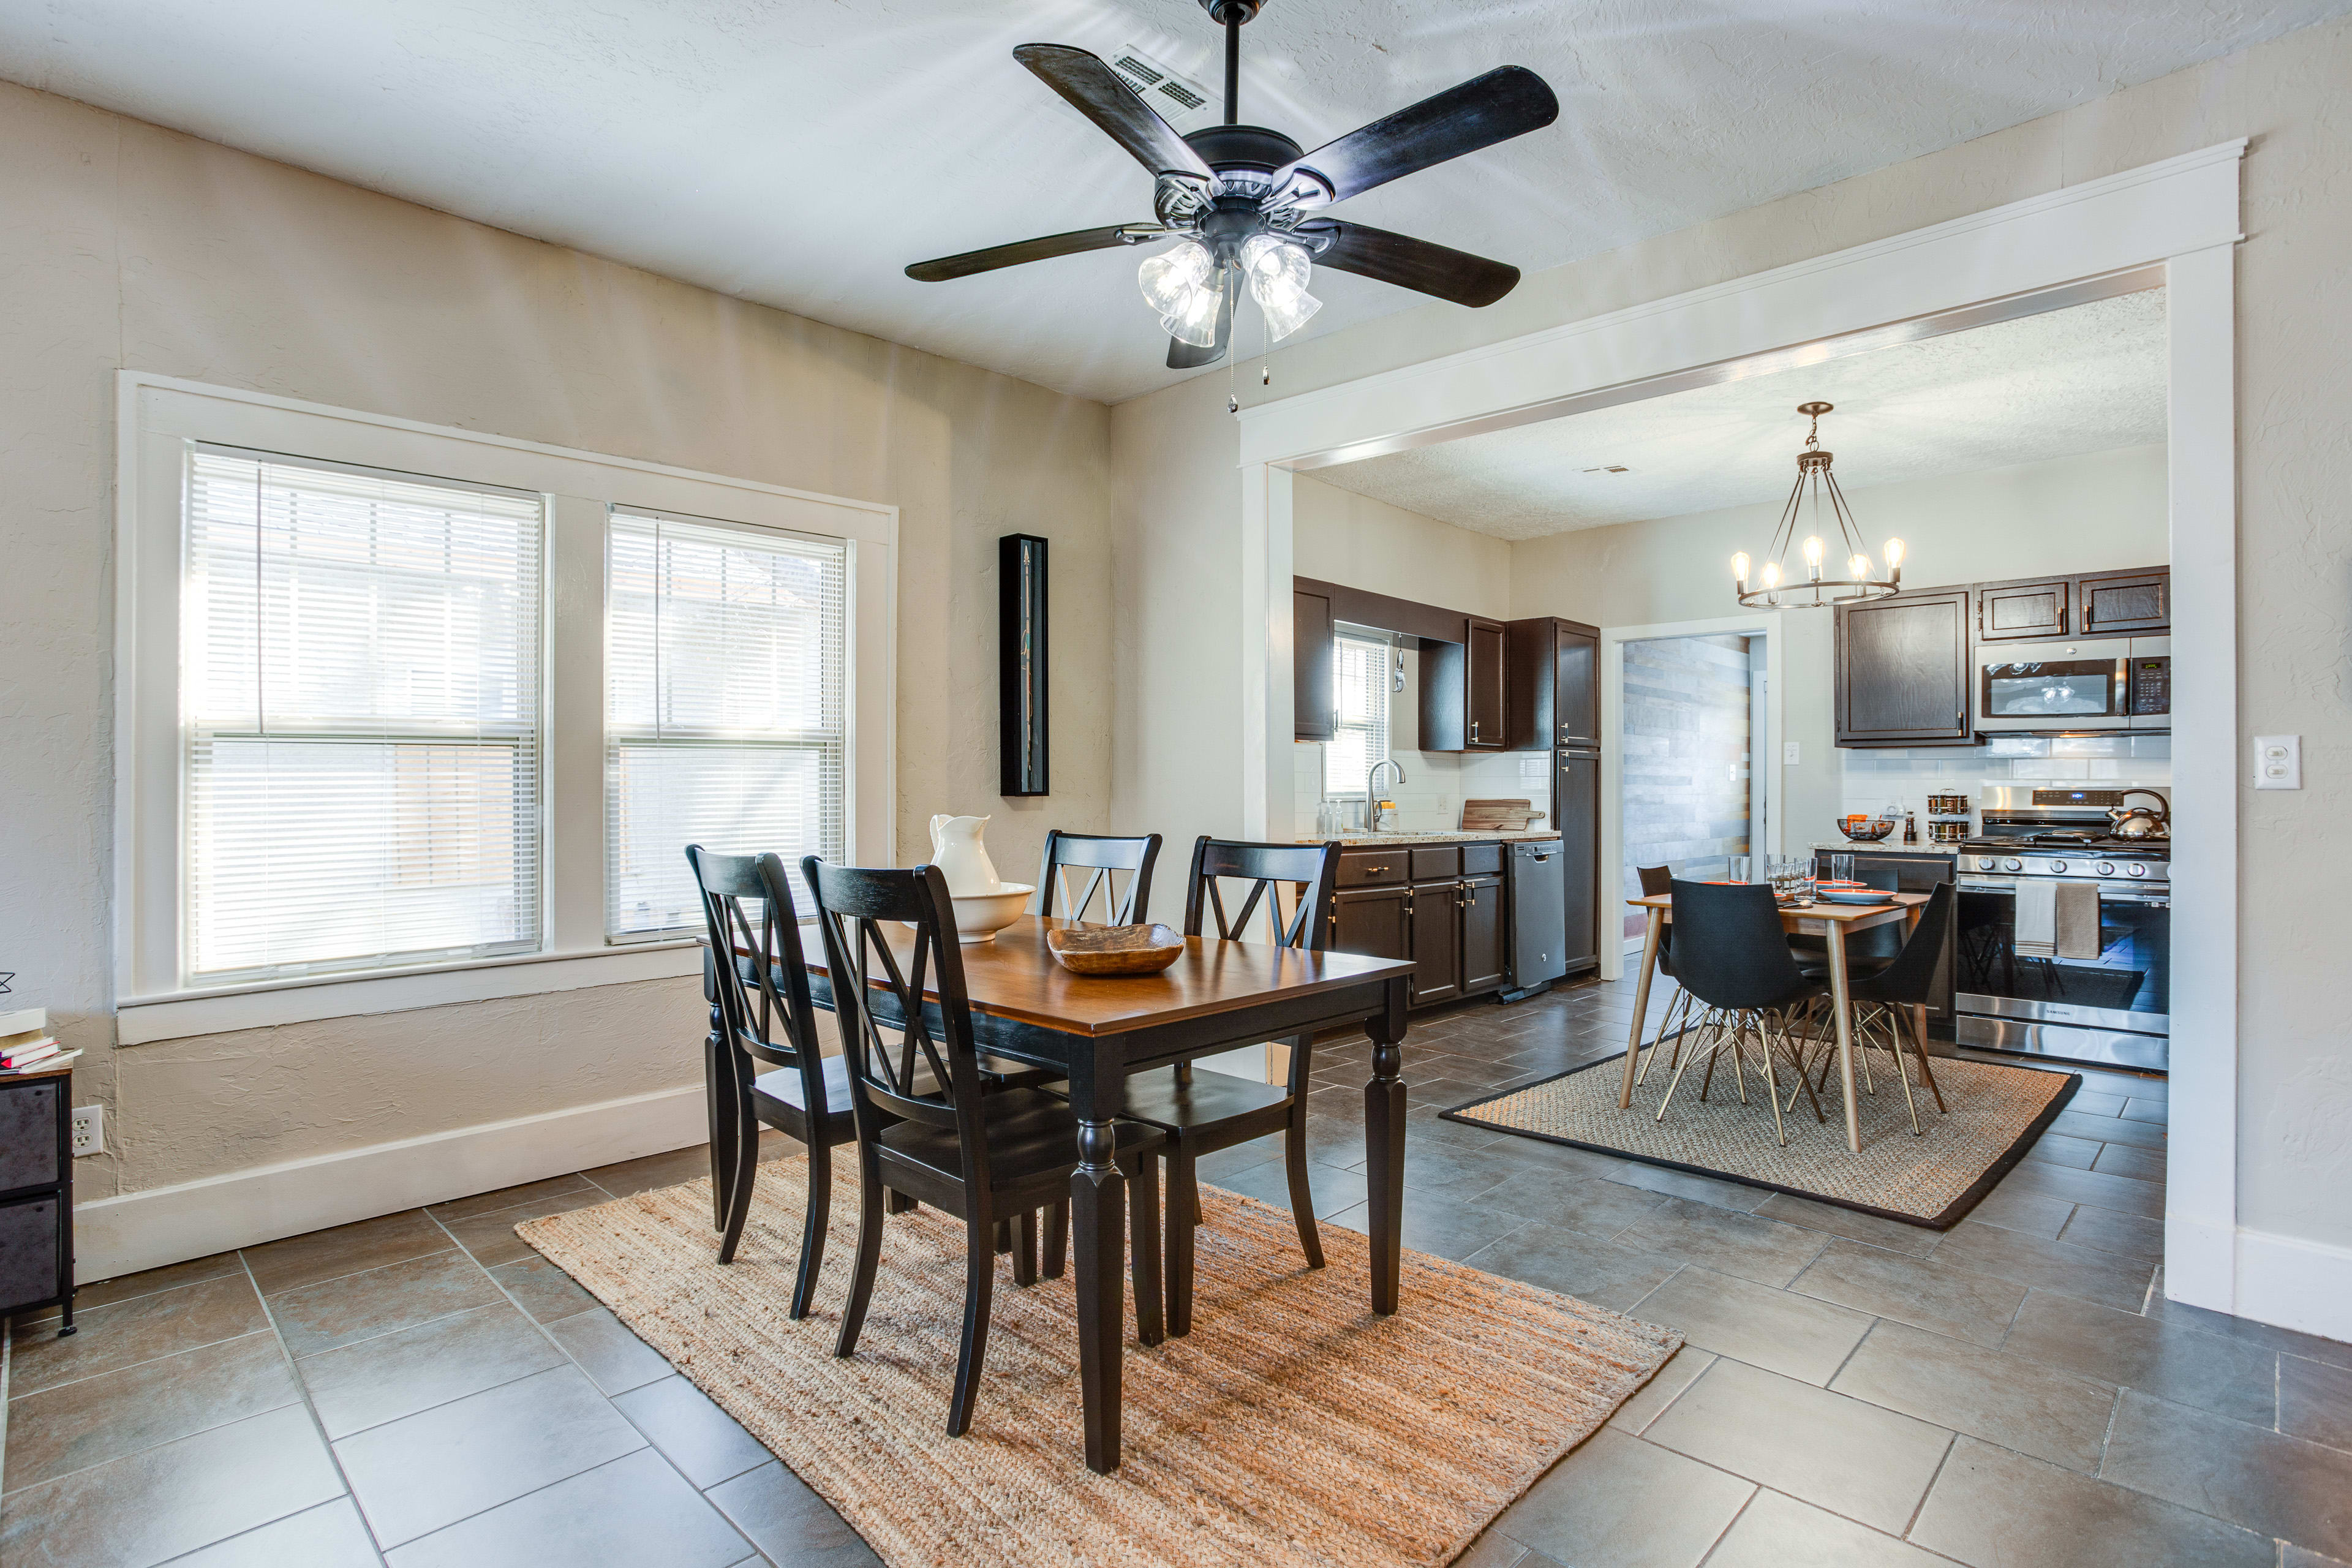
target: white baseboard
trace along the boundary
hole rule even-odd
[[[2269,1233],[2242,1228],[2237,1232],[2236,1315],[2340,1342],[2352,1342],[2352,1249]]]
[[[2164,1224],[2164,1289],[2168,1299],[2221,1312],[2236,1312],[2237,1289],[2236,1231],[2231,1227],[2167,1215]]]
[[[77,1280],[97,1280],[607,1163],[701,1143],[709,1136],[704,1089],[698,1084],[408,1139],[88,1202],[75,1206]]]

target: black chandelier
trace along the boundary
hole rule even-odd
[[[1750,558],[1745,551],[1735,554],[1731,563],[1739,604],[1745,607],[1820,607],[1886,596],[1898,592],[1905,546],[1901,539],[1890,538],[1885,547],[1885,575],[1873,576],[1872,563],[1832,468],[1833,454],[1819,448],[1819,416],[1833,410],[1831,403],[1816,401],[1801,405],[1797,411],[1811,419],[1805,449],[1798,457],[1799,474],[1775,532],[1757,585],[1749,586]],[[1847,576],[1823,576],[1824,542],[1821,531],[1824,497],[1847,555]],[[1785,558],[1809,494],[1813,531],[1801,542],[1805,575],[1801,582],[1789,577]]]

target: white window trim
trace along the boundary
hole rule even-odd
[[[690,940],[610,946],[604,933],[604,613],[605,530],[609,506],[693,515],[850,541],[848,722],[845,841],[861,861],[887,864],[894,856],[897,507],[142,373],[117,373],[114,910],[115,987],[119,1044],[699,973],[699,944]],[[536,491],[547,496],[542,931],[539,951],[407,969],[197,989],[180,984],[180,601],[183,451],[194,440]]]

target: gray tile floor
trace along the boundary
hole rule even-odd
[[[1407,1244],[1674,1326],[1689,1342],[1655,1380],[1508,1510],[1464,1561],[1473,1568],[1756,1568],[1790,1564],[2261,1564],[2315,1568],[2352,1557],[2352,1347],[2164,1302],[2158,1270],[2166,1100],[2162,1081],[2094,1074],[2055,1128],[1966,1222],[1942,1235],[1800,1200],[1437,1120],[1442,1108],[1622,1050],[1630,990],[1591,984],[1506,1009],[1485,1005],[1416,1022],[1408,1041]],[[856,1533],[708,1399],[511,1233],[515,1222],[704,1173],[704,1152],[688,1149],[86,1287],[73,1339],[37,1321],[13,1325],[0,1561],[15,1564],[394,1564],[844,1565],[875,1561]],[[1360,1095],[1368,1048],[1360,1039],[1318,1047],[1314,1191],[1329,1223],[1364,1224]],[[1204,1179],[1285,1205],[1278,1145],[1267,1142],[1203,1161]]]

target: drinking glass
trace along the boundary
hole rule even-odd
[[[1853,879],[1854,866],[1854,856],[1851,853],[1832,853],[1830,857],[1831,879],[1842,883],[1851,882]]]

